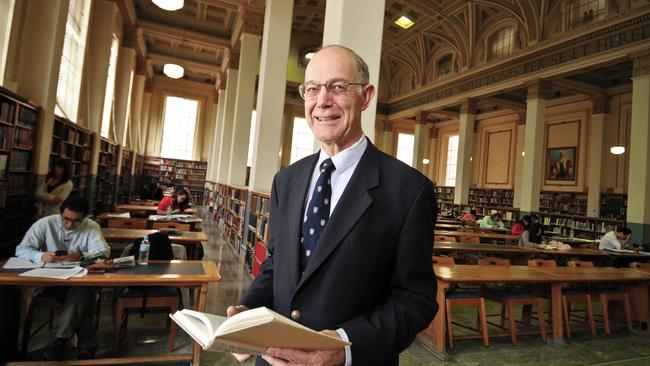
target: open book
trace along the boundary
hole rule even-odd
[[[169,314],[171,318],[197,342],[205,350],[217,352],[232,352],[237,353],[260,354],[267,348],[272,347],[293,348],[305,350],[317,350],[334,349],[346,346],[351,344],[312,330],[264,307],[259,307],[235,315],[229,318],[185,309]]]

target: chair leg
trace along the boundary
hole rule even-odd
[[[604,324],[605,332],[606,335],[609,335],[611,333],[610,322],[608,311],[608,301],[606,295],[602,294],[601,293],[600,298],[601,310]]]
[[[628,332],[632,332],[633,329],[631,317],[631,313],[629,301],[629,297],[627,293],[625,293],[624,296],[623,301],[625,316],[626,324],[628,331]]]
[[[171,323],[169,335],[169,353],[174,352],[174,347],[176,332],[176,323],[172,321]],[[171,307],[171,311],[172,315],[174,313],[178,310],[178,306],[173,306]]]
[[[587,318],[589,323],[590,329],[592,336],[596,336],[596,330],[594,316],[591,298],[591,295],[587,294],[586,306]]]
[[[501,328],[503,328],[505,323],[505,305],[503,302],[501,305],[501,309],[500,324]]]
[[[507,304],[508,319],[509,325],[509,330],[511,338],[512,345],[515,346],[517,345],[516,324],[514,314],[513,304],[509,302]]]
[[[446,315],[447,335],[448,339],[449,349],[453,349],[453,343],[452,322],[452,315],[451,306],[449,301],[446,301],[445,306]]]
[[[567,338],[571,338],[570,325],[570,321],[571,303],[567,300],[566,296],[562,296],[562,300],[564,317],[564,321],[566,326],[566,330]]]
[[[23,328],[23,334],[21,346],[22,347],[21,352],[23,358],[26,356],[28,348],[28,344],[30,336],[33,314],[33,297],[29,296],[26,300],[25,311],[25,316]]]
[[[481,325],[480,326],[484,346],[487,347],[489,346],[489,341],[487,325],[487,320],[485,302],[484,298],[480,298],[480,304],[478,310],[478,314],[480,318]]]
[[[537,306],[538,315],[539,319],[539,326],[543,341],[546,342],[547,334],[546,329],[546,325],[544,315],[544,308],[543,303],[541,299],[538,299]]]
[[[118,352],[119,344],[119,340],[122,323],[122,320],[124,308],[124,300],[118,297],[116,304],[114,319],[114,326],[113,347],[113,351],[115,354]]]

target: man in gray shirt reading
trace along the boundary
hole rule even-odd
[[[35,222],[26,233],[22,241],[16,248],[17,257],[37,263],[44,263],[68,261],[79,261],[85,258],[108,257],[110,253],[110,249],[102,235],[100,226],[90,219],[86,218],[89,208],[87,201],[77,196],[71,196],[61,203],[60,214],[52,215],[42,218]],[[38,296],[45,296],[53,298],[62,304],[62,310],[57,331],[54,339],[44,354],[45,358],[51,360],[62,360],[67,341],[76,333],[78,337],[78,350],[77,357],[81,359],[93,358],[97,342],[95,329],[92,320],[92,312],[95,289],[91,287],[73,286],[57,286],[37,289]]]

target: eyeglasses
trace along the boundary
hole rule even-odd
[[[340,80],[336,81],[332,81],[325,83],[320,84],[316,83],[304,83],[299,86],[298,89],[301,97],[306,100],[312,100],[317,98],[320,92],[322,86],[325,86],[327,92],[334,96],[342,95],[348,92],[352,86],[364,86],[368,83],[351,82]]]
[[[61,219],[64,224],[70,224],[77,225],[81,223],[84,219],[85,218],[77,219],[71,219],[62,215],[61,214]]]

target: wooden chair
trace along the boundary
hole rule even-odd
[[[498,302],[502,304],[500,322],[500,327],[504,330],[505,316],[506,309],[508,314],[508,328],[511,338],[512,345],[517,345],[516,322],[514,315],[514,305],[535,305],[538,313],[540,333],[544,341],[546,341],[546,329],[543,303],[542,299],[526,289],[520,288],[511,288],[497,289],[486,289],[484,297],[490,300]],[[506,259],[492,258],[489,257],[478,260],[478,265],[510,266],[510,260]]]
[[[633,262],[629,264],[629,268],[632,269],[646,269],[646,270],[650,269],[650,263],[634,262]]]
[[[107,220],[108,222],[108,228],[125,229],[147,229],[147,220],[145,219],[123,218],[125,219],[111,219]]]
[[[445,296],[446,330],[449,347],[451,350],[453,347],[453,333],[452,329],[453,323],[467,329],[475,330],[481,333],[484,346],[489,346],[489,339],[487,327],[487,319],[485,303],[485,299],[481,295],[480,289],[468,289],[452,288],[447,291]],[[455,307],[478,307],[478,314],[477,329],[452,321],[452,309]],[[433,264],[446,265],[455,265],[455,261],[453,257],[442,257],[433,255],[432,260]]]
[[[565,286],[562,290],[562,295],[563,315],[566,328],[567,338],[571,337],[570,323],[571,317],[571,304],[575,302],[584,302],[586,313],[585,323],[588,324],[592,336],[596,336],[596,332],[591,295],[587,292],[580,289],[569,288]],[[553,268],[557,267],[555,260],[532,259],[528,261],[528,267],[548,267]]]
[[[179,309],[180,299],[178,289],[171,287],[156,287],[147,290],[146,299],[146,303],[142,292],[137,290],[130,294],[121,294],[116,297],[114,317],[113,353],[117,353],[119,349],[119,342],[122,328],[127,329],[128,323],[128,309],[141,309],[145,304],[147,308],[163,308],[168,309],[172,313]],[[167,320],[167,324],[169,324],[169,352],[173,352],[174,348],[176,329],[175,322]],[[185,249],[182,245],[172,244],[172,248],[174,259],[182,260],[186,258],[186,254]],[[122,256],[130,255],[134,244],[131,244],[122,251]]]
[[[440,235],[435,235],[434,238],[434,242],[441,242],[450,243],[448,242],[454,243],[456,242],[456,238],[454,236]]]
[[[625,320],[626,325],[629,332],[632,332],[631,312],[628,295],[627,293],[616,287],[592,287],[591,289],[595,296],[597,295],[600,303],[605,332],[608,336],[611,332],[611,327],[609,315],[609,302],[614,301],[619,301],[623,303]],[[582,268],[594,268],[593,262],[587,261],[572,260],[567,262],[567,267]]]
[[[153,225],[153,229],[158,230],[162,229],[166,229],[178,231],[191,231],[191,225],[187,223],[165,222],[154,222]]]
[[[461,236],[460,238],[460,242],[462,243],[471,244],[480,244],[480,237],[476,236]]]

